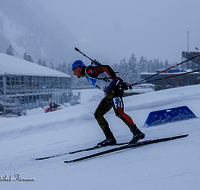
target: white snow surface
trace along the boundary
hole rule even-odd
[[[63,73],[59,71],[48,68],[44,66],[39,65],[35,63],[29,62],[22,59],[11,56],[6,54],[0,53],[0,74],[7,74],[22,75],[41,76],[61,77],[70,77],[70,75]]]
[[[27,116],[16,118],[8,118],[0,117],[0,150],[1,154],[0,161],[0,175],[1,179],[11,177],[11,181],[0,181],[0,189],[13,190],[20,190],[24,189],[35,190],[45,189],[52,190],[56,189],[77,190],[131,190],[135,189],[140,190],[195,190],[199,189],[200,183],[200,128],[199,121],[200,111],[199,107],[200,103],[200,85],[190,86],[158,91],[124,98],[125,108],[125,112],[131,116],[136,124],[146,135],[146,139],[152,139],[184,134],[189,134],[189,136],[181,139],[144,146],[139,148],[126,150],[75,163],[66,164],[63,160],[68,160],[74,157],[78,157],[92,153],[92,151],[80,153],[71,156],[67,155],[37,162],[34,158],[69,152],[78,149],[90,147],[103,140],[104,136],[100,128],[94,118],[93,113],[104,94],[97,89],[81,90],[81,104],[73,106],[63,106],[62,110],[57,111],[45,114],[41,108],[33,110],[29,110]],[[193,111],[197,118],[147,128],[143,126],[148,115],[152,111],[186,105]],[[132,136],[128,128],[112,111],[105,115],[118,142],[125,142],[131,140]],[[15,174],[20,174],[21,178],[34,178],[34,181],[15,181]]]

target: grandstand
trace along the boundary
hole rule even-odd
[[[5,104],[9,101],[15,102],[19,102],[20,106],[21,106],[21,110],[31,109],[39,107],[43,107],[49,104],[49,102],[53,102],[59,104],[69,102],[71,98],[71,77],[68,75],[58,71],[30,62],[11,56],[4,54],[0,53],[0,92],[1,100],[7,100],[4,102],[0,102],[1,106],[0,106],[2,110],[5,107],[1,104]]]

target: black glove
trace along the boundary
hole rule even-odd
[[[120,77],[116,77],[114,80],[114,81],[117,87],[118,85],[119,89],[128,90],[128,86],[127,83],[123,82],[123,81]]]
[[[123,82],[120,86],[120,88],[125,89],[123,90],[128,90],[128,86],[127,83]]]
[[[132,86],[128,85],[128,87],[131,91],[133,89]]]

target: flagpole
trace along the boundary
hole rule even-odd
[[[187,51],[189,54],[189,30],[187,33]]]

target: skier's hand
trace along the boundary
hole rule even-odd
[[[128,86],[127,83],[123,82],[124,83],[120,84],[120,88],[125,89],[123,90],[128,90]]]
[[[115,76],[114,81],[117,87],[120,83],[123,83],[123,81],[120,77],[116,77]]]
[[[132,86],[131,86],[127,84],[128,88],[128,89],[132,90],[133,89]]]
[[[114,81],[117,87],[118,85],[119,89],[121,89],[128,90],[128,86],[127,83],[123,82],[123,81],[120,77],[116,77],[114,80]]]

